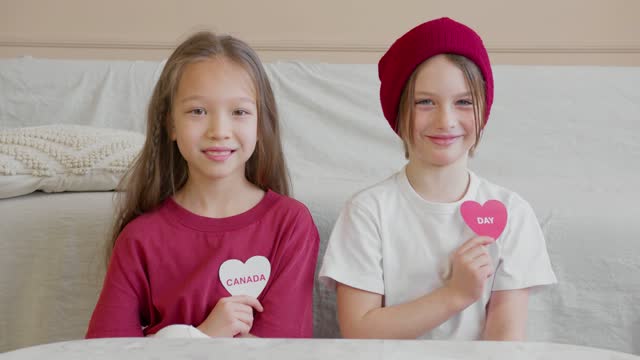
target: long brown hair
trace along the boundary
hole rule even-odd
[[[475,127],[475,141],[468,154],[472,157],[476,149],[479,144],[486,120],[484,115],[486,104],[484,80],[482,74],[477,66],[474,62],[463,56],[454,54],[444,54],[448,60],[461,70],[465,78],[466,83],[470,90],[473,104]],[[414,124],[414,117],[415,85],[418,73],[422,66],[420,64],[412,74],[406,84],[401,96],[397,120],[398,128],[398,132],[403,142],[405,153],[405,158],[408,158],[408,143],[413,143],[413,138],[411,135]]]
[[[126,225],[138,216],[155,208],[168,197],[173,195],[186,183],[188,176],[187,163],[180,153],[176,143],[170,139],[170,116],[174,99],[182,73],[186,65],[211,58],[222,57],[243,67],[251,77],[256,91],[257,113],[257,142],[255,150],[245,165],[245,176],[249,181],[265,191],[269,189],[283,195],[289,195],[290,181],[284,158],[280,136],[278,112],[272,89],[266,73],[255,51],[243,41],[228,35],[219,36],[207,31],[194,34],[179,45],[168,59],[156,84],[148,106],[147,125],[147,136],[143,148],[129,171],[120,183],[119,188],[125,191],[118,205],[107,252],[108,259],[119,235]]]

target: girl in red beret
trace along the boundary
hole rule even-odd
[[[343,336],[353,338],[524,340],[525,336],[529,288],[556,282],[541,229],[530,205],[514,192],[489,182],[468,169],[468,159],[474,152],[489,118],[494,92],[492,71],[488,55],[481,38],[468,27],[447,17],[420,24],[395,41],[379,62],[380,96],[384,117],[403,142],[408,163],[403,169],[389,178],[352,196],[342,211],[331,235],[320,273],[321,280],[336,286],[338,323]]]

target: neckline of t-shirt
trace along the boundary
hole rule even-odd
[[[479,179],[473,171],[467,169],[469,176],[469,185],[465,194],[461,199],[455,202],[447,203],[441,203],[429,201],[420,196],[411,185],[406,174],[406,165],[398,174],[397,178],[401,191],[410,202],[414,204],[420,209],[433,213],[440,213],[444,214],[453,213],[459,211],[460,206],[464,201],[475,199],[479,184]]]
[[[198,215],[186,209],[177,203],[172,197],[168,197],[166,201],[166,212],[169,217],[176,220],[180,224],[199,231],[212,232],[220,232],[236,230],[245,227],[261,218],[271,208],[274,203],[280,199],[280,195],[268,189],[264,196],[255,206],[244,212],[233,216],[222,218],[212,218]]]

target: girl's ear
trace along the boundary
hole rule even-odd
[[[169,136],[172,141],[176,141],[176,134],[174,122],[170,112],[168,112],[166,116],[167,121],[166,125]]]
[[[261,132],[259,126],[260,125],[256,126],[256,144],[258,144],[261,140],[261,136],[262,138]]]

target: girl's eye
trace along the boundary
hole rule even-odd
[[[414,103],[417,105],[432,105],[434,104],[432,100],[430,99],[420,99],[422,100],[418,100]]]
[[[469,106],[473,105],[473,104],[472,100],[468,99],[460,99],[462,100],[458,100],[457,103],[459,105],[465,106]]]
[[[233,111],[233,115],[236,116],[242,116],[247,115],[250,113],[247,111],[242,109],[238,109],[238,110]]]
[[[206,114],[206,110],[202,108],[197,108],[190,110],[189,113],[197,116],[201,116]]]

